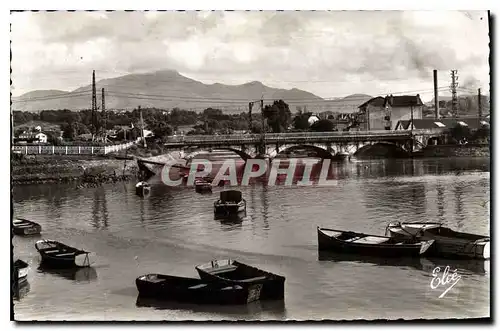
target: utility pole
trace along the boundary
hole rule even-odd
[[[101,91],[102,96],[101,97],[102,104],[101,108],[102,110],[103,128],[103,138],[104,142],[106,142],[107,134],[107,130],[106,125],[107,127],[107,122],[106,118],[107,116],[105,112],[105,95],[104,88],[102,88]]]
[[[92,132],[92,140],[93,142],[96,132],[96,118],[95,120],[96,115],[95,113],[97,109],[96,91],[95,78],[95,70],[93,70],[92,77],[92,108],[91,112]]]
[[[249,124],[248,128],[250,133],[252,133],[252,114],[253,102],[249,102]]]
[[[438,81],[437,70],[433,70],[434,86],[434,97],[435,115],[435,119],[439,119],[440,114],[439,113],[439,104],[438,85]]]
[[[260,101],[261,113],[261,120],[262,124],[261,137],[261,145],[262,151],[261,149],[262,154],[265,154],[266,149],[265,138],[266,130],[265,126],[264,111],[264,106],[263,99],[262,97]]]
[[[142,112],[141,107],[139,104],[138,109],[140,113],[141,127],[141,137],[143,141],[143,145],[145,149],[147,146],[144,134],[144,125]]]
[[[260,100],[261,113],[262,131],[264,134],[265,132],[265,125],[264,112],[264,108],[263,99]]]
[[[458,81],[457,83],[458,77],[458,71],[456,70],[451,70],[451,79],[452,81],[450,86],[450,90],[452,93],[452,112],[454,117],[458,117],[458,101],[456,88],[458,87]]]
[[[479,118],[482,118],[482,105],[481,94],[481,90],[482,89],[478,88],[478,112]]]

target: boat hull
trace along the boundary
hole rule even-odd
[[[234,215],[240,213],[245,212],[246,208],[245,204],[235,204],[231,205],[225,204],[215,204],[214,207],[214,213],[217,215]]]
[[[203,266],[197,266],[196,269],[201,279],[208,282],[217,283],[224,283],[230,285],[239,285],[246,289],[250,289],[256,285],[261,285],[260,292],[260,300],[279,300],[284,298],[285,286],[285,277],[270,273],[242,263],[237,261],[231,261],[231,265],[236,268],[229,268],[227,272],[219,271],[215,267],[216,273],[210,271]]]
[[[168,281],[155,283],[145,277],[153,275],[146,275],[136,278],[136,286],[139,292],[139,296],[143,298],[154,298],[160,300],[181,302],[184,303],[209,304],[228,305],[243,305],[259,299],[260,295],[260,290],[259,286],[255,286],[248,288],[221,285],[217,284],[213,285],[198,279],[188,279],[190,284],[186,284],[186,278],[159,275],[163,277],[168,277]]]
[[[428,243],[409,244],[405,243],[397,244],[368,244],[352,242],[352,243],[337,239],[324,233],[323,230],[329,231],[328,229],[317,228],[318,244],[318,249],[322,250],[347,254],[351,254],[371,256],[376,256],[391,257],[395,258],[400,257],[418,257],[423,255],[433,243],[432,242]]]
[[[56,268],[69,268],[88,267],[90,266],[89,253],[79,249],[74,248],[58,242],[50,240],[40,240],[36,242],[35,246],[41,257],[41,263],[47,267]],[[83,256],[83,262],[80,260]],[[78,264],[76,262],[78,258]]]
[[[21,222],[14,222],[12,229],[12,230],[15,235],[24,236],[29,236],[38,235],[40,234],[42,229],[41,227],[42,226],[37,223],[31,221],[25,220],[21,220]]]
[[[149,186],[139,185],[140,186],[136,186],[135,191],[136,189],[136,195],[143,197],[148,195],[150,193],[151,189]]]
[[[22,282],[27,280],[27,276],[29,268],[29,264],[21,260],[17,260],[14,262],[13,269],[13,280],[16,282],[22,283]]]
[[[431,227],[422,231],[417,228],[419,225],[434,224],[432,223],[398,223],[388,225],[388,231],[391,237],[399,238],[406,237],[415,237],[421,240],[435,240],[434,244],[428,251],[426,255],[430,257],[460,259],[490,259],[490,244],[489,237],[459,232],[441,226]]]

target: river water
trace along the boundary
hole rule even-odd
[[[454,229],[485,235],[490,235],[490,160],[481,158],[442,159],[385,160],[336,163],[331,166],[336,176],[336,185],[327,187],[269,186],[257,183],[240,188],[247,203],[247,216],[241,223],[225,224],[213,218],[213,203],[222,188],[216,188],[211,196],[196,194],[193,188],[153,185],[150,197],[142,198],[135,195],[134,183],[109,184],[99,188],[75,189],[75,184],[26,186],[14,187],[14,212],[16,216],[37,220],[43,227],[42,238],[57,240],[95,253],[93,267],[75,272],[53,272],[38,270],[40,258],[34,247],[37,238],[13,237],[14,256],[30,263],[29,286],[14,303],[15,320],[22,320],[319,320],[388,319],[490,317],[490,262],[460,262],[435,259],[391,260],[387,261],[318,255],[316,226],[358,231],[375,234],[383,234],[388,221],[440,221]],[[137,300],[136,277],[148,273],[160,273],[196,277],[195,265],[225,257],[230,257],[286,277],[284,302],[255,302],[245,307],[223,307],[165,304]],[[431,289],[430,284],[434,267],[457,269],[461,279],[442,299],[438,297],[448,286]]]

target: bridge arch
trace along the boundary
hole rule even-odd
[[[380,156],[381,152],[388,152],[396,156],[409,156],[409,152],[402,147],[398,144],[394,142],[384,141],[377,141],[379,142],[368,143],[363,146],[356,151],[353,155],[357,157],[364,156]]]
[[[196,150],[184,156],[184,159],[189,160],[193,159],[195,157],[200,154],[210,153],[211,150],[224,150],[233,152],[246,162],[247,160],[253,158],[249,154],[241,150],[235,148],[229,147],[216,147],[218,148],[208,149],[202,149]]]
[[[273,157],[274,158],[287,151],[291,151],[299,149],[303,149],[310,150],[316,152],[317,156],[324,159],[329,159],[333,157],[332,153],[323,147],[318,146],[313,144],[298,144],[296,145],[288,145],[280,146]]]

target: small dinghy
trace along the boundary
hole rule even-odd
[[[42,227],[37,223],[29,220],[23,219],[14,219],[13,222],[13,233],[17,235],[25,236],[32,235],[36,235],[41,233]]]
[[[18,259],[14,262],[13,267],[13,278],[14,282],[16,282],[20,283],[26,281],[29,267],[29,264],[22,260]]]
[[[186,303],[207,304],[245,304],[259,299],[258,295],[259,291],[255,289],[258,285],[251,287],[246,287],[221,283],[210,283],[199,279],[157,274],[148,274],[136,278],[136,285],[141,297],[161,299],[167,301],[174,301]]]
[[[423,222],[407,223],[395,222],[388,225],[386,230],[393,238],[415,238],[419,240],[434,240],[435,243],[428,253],[428,255],[437,257],[446,258],[473,259],[490,259],[490,238],[487,236],[458,232],[444,226],[440,223]]]
[[[391,257],[416,256],[415,257],[423,255],[431,247],[434,242],[433,240],[423,241],[416,241],[409,238],[394,238],[383,236],[371,235],[360,233],[322,228],[317,227],[318,245],[319,250],[327,250],[342,253]]]
[[[151,191],[151,187],[148,182],[142,181],[138,183],[135,185],[136,195],[143,197],[147,196],[150,192]]]
[[[195,191],[198,193],[211,193],[212,191],[212,187],[211,182],[207,181],[203,179],[195,179],[194,183],[195,187]]]
[[[35,247],[40,254],[42,259],[42,263],[46,266],[61,268],[84,267],[90,267],[89,253],[83,250],[68,246],[62,243],[52,240],[40,240],[35,243]]]
[[[229,190],[220,192],[220,199],[214,202],[214,215],[226,215],[228,216],[237,214],[242,212],[246,212],[246,200],[242,198],[242,192],[235,190]]]
[[[195,267],[202,280],[212,282],[233,285],[238,285],[247,288],[251,288],[254,296],[258,296],[261,300],[284,299],[284,289],[285,277],[261,270],[234,260],[225,259],[223,260],[215,260],[205,264],[201,265]]]

